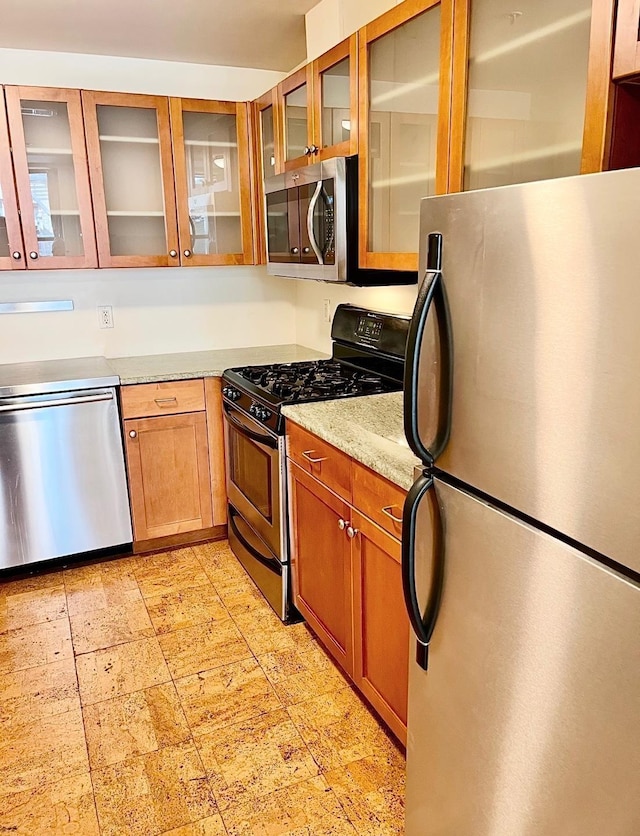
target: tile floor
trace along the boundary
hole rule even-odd
[[[67,569],[22,580],[0,582],[0,833],[77,836],[155,836],[318,836],[399,834],[404,830],[404,757],[302,624],[286,627],[274,616],[224,542]]]

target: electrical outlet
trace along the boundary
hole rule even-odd
[[[323,299],[323,316],[324,322],[328,323],[331,322],[331,299]]]
[[[114,326],[112,306],[98,306],[97,311],[98,311],[99,327],[103,329],[113,328]]]

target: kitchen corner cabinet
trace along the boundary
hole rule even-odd
[[[613,69],[613,80],[627,79],[636,75],[640,75],[640,0],[618,0],[617,7],[617,20],[615,38]]]
[[[451,108],[452,48],[454,21],[454,0],[406,0],[360,30],[359,35],[359,225],[359,264],[361,268],[417,270],[420,198],[447,192]]]
[[[354,34],[305,67],[283,80],[277,88],[278,114],[282,144],[283,169],[287,170],[337,156],[347,156],[357,153],[358,142],[357,75],[357,35]]]
[[[201,533],[203,539],[221,533],[215,529],[226,522],[226,499],[223,479],[222,422],[220,380],[209,382],[199,379],[164,383],[123,386],[121,390],[122,409],[134,535],[134,549],[140,551],[159,546],[153,542],[172,537],[175,544],[186,536],[185,542],[193,541]]]
[[[403,598],[400,560],[402,511],[405,494],[403,490],[290,421],[286,430],[289,461],[293,584],[294,602],[312,630],[399,739],[406,744],[409,637],[409,625]]]
[[[0,118],[0,185],[2,199],[0,211],[0,267],[7,269],[21,269],[89,268],[98,266],[83,126],[80,92],[76,90],[8,86],[4,88],[7,120],[3,112]]]

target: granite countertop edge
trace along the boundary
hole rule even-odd
[[[287,420],[291,420],[405,490],[410,488],[414,480],[414,468],[420,463],[406,443],[403,429],[402,392],[312,403],[284,406],[281,411]]]

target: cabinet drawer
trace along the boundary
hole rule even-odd
[[[121,391],[122,413],[124,418],[151,417],[167,414],[175,414],[200,411],[204,411],[205,406],[204,383],[202,379],[122,386]]]
[[[288,456],[305,471],[313,476],[338,495],[347,501],[351,501],[351,458],[331,445],[293,423],[287,422]]]
[[[352,479],[353,505],[366,516],[395,537],[400,539],[402,532],[402,520],[403,507],[406,493],[403,489],[366,467],[354,461],[352,467]]]

